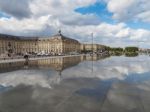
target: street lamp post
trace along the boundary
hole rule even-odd
[[[94,54],[94,50],[93,47],[94,49],[93,42],[93,33],[91,33],[92,41],[92,75],[93,73],[93,63],[94,65],[93,60],[94,56],[93,58]]]
[[[93,41],[93,33],[91,33],[92,41],[92,56],[94,54],[94,50]]]

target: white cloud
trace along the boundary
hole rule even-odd
[[[149,39],[150,33],[150,31],[141,29],[137,29],[139,30],[131,30],[132,34],[130,38],[133,40],[137,40],[146,41],[150,41]]]
[[[73,11],[77,8],[90,5],[95,3],[97,1],[95,0],[63,0],[65,1],[59,0],[30,0],[26,3],[28,3],[27,7],[27,11],[28,13],[33,15],[27,16],[23,16],[21,20],[19,19],[18,18],[18,14],[17,16],[10,12],[3,10],[1,10],[6,12],[3,12],[13,16],[10,18],[0,18],[0,33],[7,33],[15,35],[35,36],[39,35],[40,36],[46,36],[51,35],[57,33],[58,29],[62,29],[62,31],[65,35],[70,37],[75,38],[82,42],[91,42],[91,34],[93,31],[94,35],[94,41],[98,43],[106,44],[114,46],[126,46],[127,44],[131,45],[135,45],[138,43],[135,41],[145,41],[150,42],[149,35],[150,37],[150,32],[149,30],[141,29],[133,29],[129,27],[123,22],[112,24],[102,22],[95,14],[89,14],[83,15]],[[135,17],[136,19],[140,19],[144,21],[148,21],[149,19],[149,13],[145,11],[147,10],[146,9],[150,8],[146,5],[143,4],[147,2],[144,0],[141,4],[139,8],[144,7],[144,11],[140,13],[140,9],[137,9],[137,3],[141,2],[139,1],[141,0],[134,1],[136,0],[129,0],[131,1],[125,0],[106,0],[108,3],[108,7],[109,11],[113,12],[113,17],[118,20],[131,19]],[[23,6],[23,10],[19,9],[19,13],[24,13],[24,8]],[[12,5],[10,9],[16,10],[15,9]],[[21,3],[21,1],[17,1],[17,2]],[[127,42],[130,41],[130,43]],[[134,8],[136,9],[131,9]],[[9,4],[8,7],[9,8]]]
[[[0,32],[5,33],[9,33],[15,35],[24,35],[28,36],[35,35],[35,36],[39,34],[39,32],[43,31],[43,29],[47,30],[47,28],[50,29],[48,33],[52,31],[50,30],[54,31],[56,27],[59,22],[56,18],[55,20],[51,15],[45,15],[47,16],[42,16],[38,18],[35,21],[35,18],[25,19],[24,19],[21,21],[15,18],[11,18],[9,19],[5,18],[1,18],[0,21],[0,25],[2,26],[0,30]]]
[[[0,21],[0,25],[2,26],[0,30],[0,32],[5,32],[5,33],[9,32],[11,34],[19,35],[34,36],[41,35],[46,36],[51,35],[58,32],[56,31],[60,28],[61,28],[64,35],[74,38],[75,38],[82,42],[91,42],[91,35],[90,35],[93,31],[94,35],[94,41],[98,43],[114,45],[119,46],[119,45],[123,46],[124,39],[130,41],[136,42],[137,41],[145,41],[150,42],[150,39],[148,38],[150,34],[150,31],[142,29],[136,29],[138,30],[132,29],[130,28],[123,23],[120,23],[113,25],[106,23],[101,23],[97,25],[79,25],[75,24],[70,25],[66,24],[66,25],[62,23],[59,19],[57,19],[50,15],[46,15],[48,16],[42,16],[36,19],[36,22],[34,18],[26,19],[20,21],[14,18],[8,19],[1,18]],[[119,38],[119,44],[117,43],[118,41]]]
[[[129,37],[130,35],[130,29],[128,28],[124,29],[123,29],[119,31],[116,35],[116,37],[120,38],[123,37]]]
[[[113,13],[113,18],[120,21],[136,20],[142,20],[140,21],[150,22],[150,15],[149,17],[150,13],[149,11],[150,9],[150,4],[149,0],[108,0],[107,3],[108,1],[107,7],[109,11]]]
[[[100,23],[100,22],[99,18],[95,15],[94,14],[90,14],[82,15],[78,13],[75,13],[71,15],[66,16],[68,15],[65,15],[61,17],[63,18],[59,20],[64,24],[69,25],[83,26],[81,25],[96,25]]]
[[[93,4],[97,1],[95,0],[81,0],[83,1],[79,0],[56,0],[58,1],[54,0],[33,0],[32,4],[30,5],[32,12],[36,15],[52,14],[55,16],[69,15],[69,14],[73,12],[73,10],[79,7],[86,6],[91,5],[89,4]]]
[[[19,19],[28,18],[30,17],[32,13],[31,12],[29,5],[31,1],[32,0],[12,0],[14,1],[10,0],[12,1],[8,0],[0,0],[0,11],[2,11],[8,15],[13,16]]]
[[[150,10],[148,11],[146,11],[141,13],[137,15],[137,18],[144,21],[145,22],[150,22]]]

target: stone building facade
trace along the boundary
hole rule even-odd
[[[38,41],[39,52],[45,51],[47,53],[53,53],[60,54],[58,53],[64,54],[72,52],[80,52],[80,44],[77,40],[66,37],[60,33],[58,34],[51,37],[53,38],[39,38]]]
[[[93,52],[91,51],[96,52],[103,52],[101,51],[105,50],[105,46],[104,45],[96,44],[81,44],[80,49],[82,50],[80,51],[87,52]]]
[[[0,34],[0,55],[5,54],[18,54],[35,53],[41,53],[45,54],[45,53],[62,54],[66,54],[72,52],[80,52],[80,44],[77,40],[66,37],[59,32],[58,34],[51,37],[46,38],[32,37],[28,38],[16,36],[6,35]]]
[[[39,39],[34,38],[30,38],[30,39],[22,37],[13,36],[9,35],[6,35],[0,34],[0,55],[5,54],[23,54],[36,51],[37,49],[37,40]]]

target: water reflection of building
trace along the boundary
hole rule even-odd
[[[67,68],[74,66],[80,63],[81,61],[81,60],[80,56],[75,56],[77,57],[65,57],[61,58],[63,57],[58,58],[54,58],[43,60],[38,60],[38,66],[41,67],[48,68],[52,68],[56,70],[57,71],[62,71]]]
[[[0,72],[5,72],[17,70],[27,68],[31,69],[34,68],[51,68],[59,72],[62,72],[63,70],[76,65],[83,61],[95,61],[106,58],[106,56],[94,55],[95,56],[86,55],[88,56],[83,55],[82,56],[66,57],[51,58],[49,59],[38,60],[26,62],[27,61],[23,62],[19,62],[7,63],[0,63]]]
[[[25,62],[27,61],[24,62],[23,60],[22,62],[18,62],[8,63],[0,63],[0,72],[7,72],[16,70],[24,68],[26,66],[31,67],[35,67],[33,68],[37,67],[37,62],[35,61]]]
[[[74,66],[81,62],[81,60],[80,56],[77,56],[73,57],[63,57],[53,58],[41,60],[31,61],[27,62],[26,61],[24,62],[5,63],[1,63],[0,66],[0,72],[8,72],[8,70],[11,71],[21,69],[25,67],[25,69],[28,65],[28,68],[51,68],[57,71],[63,71],[63,70],[72,66]]]
[[[22,65],[23,67],[24,63],[25,62],[16,62],[14,63],[1,63],[0,66],[0,72],[8,72],[14,70],[20,69]]]
[[[86,55],[81,56],[81,60],[84,61],[97,61],[103,59],[107,57],[109,57],[109,55],[105,56],[107,55],[99,55],[95,54],[93,55],[88,55],[84,56]]]

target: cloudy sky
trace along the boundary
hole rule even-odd
[[[0,33],[24,36],[49,36],[53,35],[57,33],[60,28],[63,34],[67,36],[78,40],[84,43],[91,43],[91,33],[95,34],[94,35],[94,43],[98,43],[117,47],[118,46],[131,46],[135,45],[139,47],[150,48],[150,4],[149,0],[0,0]]]

